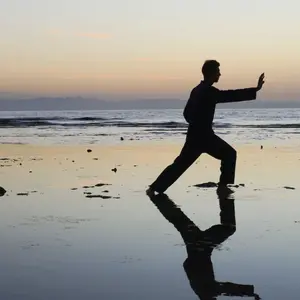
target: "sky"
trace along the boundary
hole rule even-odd
[[[2,0],[0,6],[0,96],[13,98],[28,95],[105,97],[109,95],[112,99],[153,98],[187,98],[191,90],[202,79],[201,66],[206,59],[216,59],[220,62],[222,77],[216,87],[224,89],[256,86],[260,73],[265,72],[266,83],[259,96],[263,99],[282,100],[300,100],[300,55],[300,2],[296,0],[275,1],[267,0],[187,0],[108,0]]]

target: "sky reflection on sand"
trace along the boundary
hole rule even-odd
[[[0,252],[1,279],[0,289],[1,299],[89,299],[96,297],[103,299],[133,299],[137,298],[150,299],[195,299],[195,295],[189,284],[183,265],[187,255],[184,243],[179,233],[159,212],[150,200],[143,192],[123,191],[120,199],[86,199],[80,191],[69,191],[59,190],[49,195],[31,195],[24,197],[9,196],[1,199],[1,222],[0,231],[3,243]],[[297,281],[300,264],[298,251],[299,245],[297,215],[297,195],[294,191],[282,190],[281,199],[276,198],[276,191],[262,191],[255,194],[256,200],[245,190],[238,190],[235,197],[236,232],[212,253],[212,261],[216,280],[253,285],[255,292],[265,299],[296,299],[300,289]],[[217,195],[212,190],[200,191],[187,193],[178,189],[176,195],[172,199],[189,218],[202,230],[220,222],[220,210]]]

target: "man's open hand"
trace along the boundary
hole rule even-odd
[[[264,73],[262,73],[259,78],[258,81],[257,88],[258,92],[262,87],[264,83]]]

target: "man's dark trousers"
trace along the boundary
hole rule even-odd
[[[230,184],[234,183],[236,162],[236,150],[218,136],[212,131],[208,133],[192,132],[189,127],[184,145],[180,153],[173,163],[166,168],[150,186],[153,189],[157,192],[162,193],[166,191],[198,158],[202,153],[206,153],[219,160],[221,160],[221,165],[220,169],[221,173],[219,183],[226,184]]]

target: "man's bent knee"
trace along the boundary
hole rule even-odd
[[[235,149],[231,148],[229,150],[228,148],[226,152],[224,151],[223,155],[221,156],[223,156],[221,160],[224,161],[233,161],[235,162],[237,158],[237,151]]]
[[[231,152],[230,150],[230,155],[229,155],[232,160],[236,161],[237,157],[237,151],[236,150],[232,148]]]

